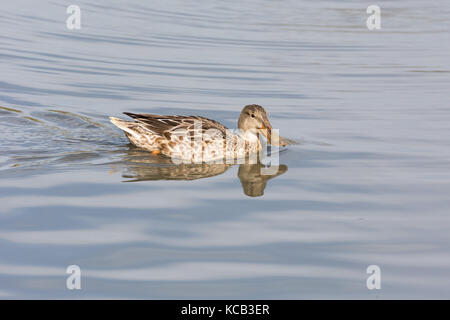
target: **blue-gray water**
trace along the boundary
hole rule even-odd
[[[0,298],[418,298],[450,298],[450,58],[450,6],[448,1],[376,1],[381,8],[381,30],[369,31],[366,26],[366,7],[372,3],[361,1],[94,1],[75,1],[81,8],[81,30],[68,30],[66,25],[68,1],[15,1],[2,1],[0,9]],[[197,114],[213,118],[233,128],[242,107],[254,102],[267,108],[273,126],[285,137],[299,142],[280,154],[284,172],[267,182],[263,195],[251,197],[246,194],[245,171],[235,166],[201,179],[179,180],[174,170],[147,153],[131,148],[123,134],[108,121],[108,116],[120,116],[123,111],[170,114]],[[82,290],[66,290],[66,269],[68,265],[79,265],[82,271]],[[377,264],[381,269],[381,290],[366,289],[366,267]]]

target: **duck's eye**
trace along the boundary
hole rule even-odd
[[[251,114],[251,117],[254,118],[255,118],[255,114]]]

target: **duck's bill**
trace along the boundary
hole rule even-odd
[[[258,129],[259,133],[266,137],[268,141],[271,145],[278,146],[285,146],[288,144],[278,135],[277,130],[273,131],[271,126],[269,122],[266,122],[263,127]]]
[[[271,145],[278,146],[286,146],[288,143],[280,136],[274,130],[271,135],[271,142],[270,140]]]

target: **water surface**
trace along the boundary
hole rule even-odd
[[[450,184],[450,119],[449,4],[445,1],[378,1],[382,14],[382,30],[368,31],[365,24],[367,3],[356,1],[113,1],[78,1],[82,14],[82,30],[67,30],[66,1],[18,1],[2,2],[0,16],[0,194],[0,298],[371,298],[450,298],[450,234],[449,230]],[[123,134],[108,121],[108,116],[124,117],[122,111],[170,114],[196,114],[213,118],[233,128],[243,105],[258,103],[267,109],[273,126],[284,136],[299,142],[281,153],[279,175],[267,181],[256,174],[258,168],[240,166],[222,167],[178,167],[130,146]],[[66,267],[77,264],[82,269],[82,290],[66,290]],[[382,290],[368,290],[366,268],[374,264],[382,268]]]

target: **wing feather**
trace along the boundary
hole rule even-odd
[[[181,129],[186,130],[192,138],[194,136],[195,124],[196,121],[201,121],[202,132],[204,133],[206,130],[213,129],[219,130],[224,138],[228,128],[214,120],[198,116],[163,115],[145,114],[138,114],[126,112],[123,113],[132,118],[144,128],[169,139],[174,131]]]

